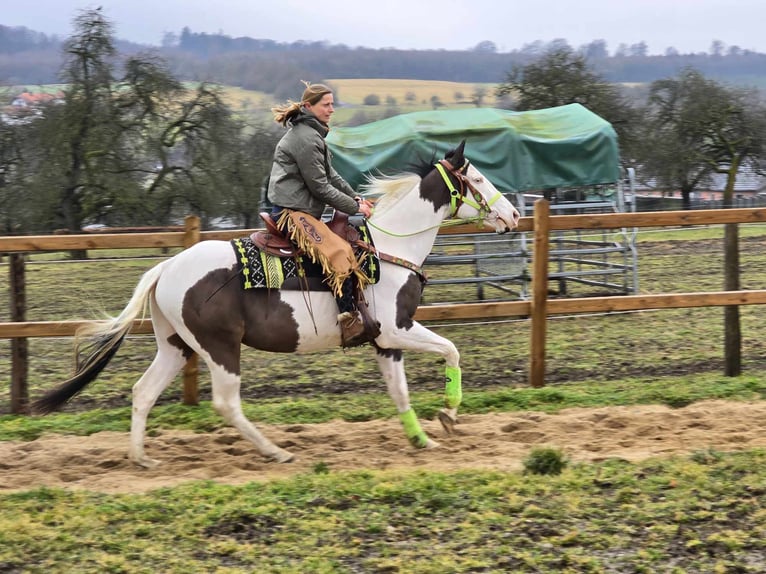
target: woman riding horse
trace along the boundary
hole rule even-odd
[[[235,241],[207,240],[198,243],[149,269],[141,278],[124,310],[105,321],[90,322],[78,329],[75,350],[77,368],[71,377],[33,403],[33,410],[44,414],[60,407],[98,377],[121,346],[139,316],[149,307],[157,349],[154,360],[133,387],[129,460],[150,469],[158,462],[145,454],[146,420],[153,405],[195,352],[206,363],[211,377],[212,404],[218,413],[256,447],[261,455],[277,462],[292,461],[294,454],[271,441],[244,415],[240,393],[242,381],[241,356],[243,345],[267,352],[292,353],[324,352],[342,344],[335,300],[327,290],[304,292],[291,286],[279,288],[246,288],[233,278],[240,276],[240,253]],[[432,448],[439,445],[424,432],[410,401],[403,356],[408,351],[436,353],[444,359],[444,406],[437,414],[447,434],[453,430],[462,396],[460,354],[455,344],[414,320],[426,279],[422,267],[432,249],[439,229],[447,220],[479,222],[502,234],[516,228],[520,215],[507,198],[464,156],[465,140],[436,163],[424,164],[414,172],[393,177],[371,178],[367,189],[380,197],[366,223],[380,264],[379,280],[367,287],[371,315],[382,325],[371,346],[408,441],[417,448]],[[318,389],[329,373],[317,378]]]
[[[329,121],[334,111],[334,98],[331,89],[325,85],[305,83],[306,87],[300,102],[292,102],[272,109],[275,121],[289,128],[276,147],[268,189],[268,199],[273,205],[271,216],[279,228],[287,233],[296,244],[307,252],[314,263],[320,263],[338,303],[342,343],[344,347],[356,346],[371,341],[380,334],[379,325],[369,319],[365,321],[366,313],[360,313],[359,305],[367,305],[360,295],[366,283],[366,276],[360,269],[350,243],[335,238],[327,226],[320,218],[327,205],[350,215],[360,212],[366,217],[371,217],[372,203],[357,196],[352,187],[331,167],[331,155],[324,138],[329,132]]]

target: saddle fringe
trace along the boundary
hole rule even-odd
[[[357,278],[360,289],[365,289],[370,283],[370,278],[361,270],[359,260],[354,256],[352,247],[345,239],[341,239],[348,247],[347,251],[348,255],[345,261],[339,261],[340,257],[333,259],[324,252],[320,244],[315,241],[301,226],[296,224],[291,215],[298,212],[305,217],[306,213],[284,209],[277,222],[277,227],[286,230],[289,237],[299,250],[307,254],[313,262],[320,264],[328,285],[336,296],[340,296],[342,292],[342,285],[353,273]],[[329,235],[340,239],[327,228],[326,230]],[[325,229],[315,227],[315,231],[320,231],[324,233]]]

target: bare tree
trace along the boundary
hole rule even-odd
[[[140,54],[120,62],[112,43],[110,23],[103,18],[100,10],[87,10],[76,18],[76,34],[66,42],[67,60],[61,74],[66,84],[64,105],[52,107],[35,125],[36,159],[38,167],[31,182],[40,195],[53,192],[46,201],[54,206],[48,229],[56,226],[78,231],[84,223],[97,221],[117,225],[166,224],[191,212],[200,215],[204,222],[222,211],[223,199],[213,190],[226,188],[220,150],[228,143],[231,111],[224,102],[219,89],[203,83],[194,90],[186,89],[168,70],[164,61],[152,55]]]
[[[75,19],[75,34],[66,42],[65,51],[67,59],[62,74],[62,80],[67,84],[64,113],[55,115],[60,131],[59,141],[63,152],[61,180],[57,218],[61,225],[71,230],[79,230],[82,225],[89,196],[94,197],[94,189],[101,188],[102,158],[114,143],[115,135],[110,117],[113,113],[114,58],[116,51],[114,46],[112,25],[103,16],[100,9],[82,11]],[[84,252],[72,255],[85,256]]]
[[[727,180],[723,195],[723,207],[732,207],[737,174],[741,166],[747,163],[758,164],[766,154],[766,107],[754,93],[726,87],[706,78],[693,69],[685,69],[678,77],[653,82],[650,93],[650,120],[645,151],[646,165],[669,184],[679,186],[688,208],[689,193],[712,173],[726,173]],[[740,344],[741,338],[739,306],[728,306],[724,308],[726,376],[738,376],[741,372]],[[724,290],[740,290],[740,268],[737,224],[727,224],[725,228],[724,249]]]

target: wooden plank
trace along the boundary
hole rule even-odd
[[[550,216],[550,230],[605,229],[628,227],[654,227],[735,223],[766,223],[766,208],[739,208],[731,209],[652,212],[563,215]],[[184,232],[166,232],[162,233],[132,233],[26,236],[0,236],[0,252],[66,251],[76,249],[105,249],[163,247],[183,247]],[[200,233],[200,240],[212,239],[227,240],[248,235],[256,229],[242,230],[208,231]],[[491,229],[473,224],[464,224],[440,229],[439,234],[444,235],[467,233],[494,233]],[[534,222],[532,217],[522,217],[516,231],[523,232],[533,231]]]
[[[547,300],[547,316],[586,313],[602,313],[644,310],[736,305],[757,305],[766,304],[766,290],[751,290],[753,291],[688,293],[560,299]],[[507,302],[487,302],[446,305],[431,305],[418,307],[414,318],[419,321],[462,320],[475,319],[494,319],[510,317],[529,317],[531,313],[531,301],[511,301]],[[91,323],[83,320],[66,321],[9,322],[0,324],[0,340],[18,337],[66,337],[74,335],[78,327]],[[136,320],[130,334],[153,334],[151,323],[148,319],[144,321]]]
[[[236,230],[200,231],[200,240],[224,240],[226,241],[237,238],[247,237],[260,229],[240,229]]]
[[[59,251],[68,251],[74,249],[85,249],[89,250],[102,249],[184,247],[185,232],[162,232],[160,233],[118,233],[23,236],[0,236],[0,253]],[[206,231],[199,231],[199,240],[228,240],[248,236],[261,228],[245,229]],[[464,233],[495,233],[492,229],[471,224],[442,228],[439,233],[446,235]],[[532,227],[530,218],[522,218],[518,231],[530,231]]]
[[[66,251],[76,249],[85,249],[89,250],[98,249],[145,248],[179,247],[183,245],[184,232],[168,232],[166,233],[126,233],[95,235],[86,234],[78,235],[17,236],[8,236],[0,237],[0,252],[29,252],[52,251]]]
[[[546,316],[586,313],[604,313],[643,310],[738,305],[753,305],[766,304],[766,290],[753,290],[732,292],[709,292],[624,296],[612,296],[564,299],[548,299]],[[510,301],[512,302],[476,303],[421,306],[417,310],[414,318],[420,321],[479,319],[485,318],[490,319],[509,317],[530,317],[532,305],[530,301]]]
[[[513,301],[509,302],[489,302],[443,305],[419,306],[414,318],[419,321],[454,320],[485,318],[489,319],[516,316],[529,316],[531,311],[531,303],[527,301]]]
[[[749,291],[681,293],[675,294],[639,295],[564,299],[553,299],[548,301],[548,315],[563,314],[618,312],[640,310],[682,308],[736,305],[749,305],[766,304],[766,290],[754,290]]]
[[[20,337],[69,337],[74,336],[78,328],[92,323],[94,321],[80,320],[72,320],[68,321],[37,321],[0,323],[0,338],[5,339]],[[148,318],[144,321],[138,320],[134,321],[130,334],[149,334],[153,333],[152,323]]]
[[[551,216],[550,230],[595,229],[605,229],[627,227],[657,227],[687,225],[697,225],[735,223],[757,223],[766,221],[766,208],[740,208],[736,209],[695,210],[681,211],[647,212],[591,214]]]

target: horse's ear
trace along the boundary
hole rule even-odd
[[[464,154],[464,148],[466,142],[464,138],[456,148],[448,152],[445,157],[452,165],[458,168],[463,166],[465,161]]]

